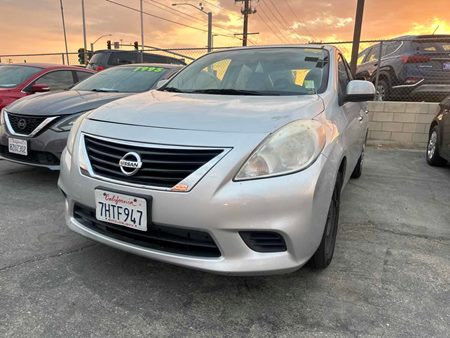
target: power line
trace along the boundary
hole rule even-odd
[[[218,9],[222,10],[224,9],[214,4],[209,1],[204,0],[201,2],[203,2],[210,5],[211,6],[212,6]]]
[[[195,30],[207,33],[208,31],[204,29],[179,22],[169,19],[156,15],[143,11],[142,12],[142,13],[148,16],[164,21],[177,25],[181,26]],[[141,12],[140,10],[123,4],[112,0],[105,0],[105,1],[116,5],[139,13]],[[233,35],[229,35],[221,34],[216,33],[215,35],[219,36],[232,38],[236,39],[240,39]]]
[[[273,19],[274,17],[275,21],[270,19],[269,16],[269,15],[265,10],[265,8],[260,6],[260,11],[265,17],[267,21],[267,23],[273,25],[273,27],[280,33],[276,35],[280,38],[280,40],[284,41],[284,43],[290,43],[290,41],[286,38],[282,28],[279,27],[276,23],[277,18],[276,18],[270,10],[268,7],[268,10],[272,17]],[[259,3],[262,4],[262,2]]]
[[[300,25],[301,21],[295,12],[292,6],[291,5],[290,0],[286,0],[286,4],[288,7],[291,13],[293,14],[294,18]],[[310,31],[306,26],[301,26],[306,32],[309,36],[311,36],[314,40],[318,40],[316,38]]]
[[[281,33],[281,35],[269,24],[270,22],[269,18],[266,15],[263,10],[261,10],[256,13],[261,17],[264,16],[264,18],[262,18],[262,21],[266,27],[268,27],[277,38],[283,43],[287,42],[286,41],[284,38],[284,37]]]
[[[171,14],[173,14],[186,19],[193,19],[199,22],[204,23],[204,20],[203,20],[198,17],[194,15],[190,15],[186,13],[162,3],[155,0],[143,0],[148,4],[154,6],[162,10],[164,6],[164,10],[168,10],[172,12]]]
[[[283,22],[283,19],[280,20],[280,19],[269,6],[266,1],[265,3],[264,1],[264,5],[271,16],[271,17],[276,20],[271,22],[279,29],[279,30],[285,39],[290,43],[293,41],[285,35],[287,30],[289,32],[290,27],[286,24],[288,23]],[[272,1],[269,2],[273,5]],[[263,3],[262,0],[261,3]]]

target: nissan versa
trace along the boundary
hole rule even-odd
[[[69,132],[75,120],[82,114],[118,99],[155,88],[159,81],[170,77],[182,67],[177,65],[153,64],[141,64],[129,66],[119,66],[97,74],[84,81],[67,91],[30,96],[17,101],[3,110],[1,114],[0,137],[0,156],[10,161],[37,166],[46,167],[53,170],[59,169],[60,157],[66,143]]]
[[[75,123],[62,156],[59,186],[66,198],[66,221],[71,229],[85,236],[113,247],[150,258],[211,272],[248,275],[281,273],[295,270],[310,261],[315,268],[322,269],[330,264],[335,247],[341,192],[351,176],[361,176],[368,121],[365,101],[373,99],[375,92],[373,84],[365,81],[352,81],[348,65],[336,47],[309,46],[255,47],[215,52],[194,61],[159,89],[116,101],[81,117]]]

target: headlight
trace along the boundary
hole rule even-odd
[[[291,123],[283,127],[267,138],[253,153],[236,175],[235,181],[277,176],[297,172],[309,167],[318,158],[324,147],[326,140],[326,134],[324,126],[319,122],[312,120],[300,120]]]
[[[5,123],[5,116],[4,118],[5,109],[2,109],[0,112],[0,125],[6,124]]]
[[[75,114],[64,118],[53,126],[52,127],[51,129],[56,131],[59,132],[66,132],[71,130],[74,124],[78,118],[82,115],[88,112],[82,112],[84,113]]]
[[[73,124],[67,140],[67,151],[71,154],[73,153],[73,149],[74,147],[76,137],[80,127],[85,118],[89,115],[90,112],[87,112],[78,117]]]

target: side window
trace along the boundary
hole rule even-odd
[[[339,90],[339,94],[340,98],[343,98],[346,92],[346,90],[347,86],[351,79],[351,77],[349,74],[348,66],[342,56],[340,54],[338,62],[338,74]]]
[[[46,74],[41,77],[34,82],[36,84],[44,84],[49,85],[50,91],[59,90],[63,90],[73,85],[74,83],[74,77],[72,71],[68,70],[62,71],[53,71]]]
[[[375,46],[371,49],[371,50],[368,56],[367,62],[376,62],[378,59],[379,55],[379,48],[380,48],[379,44]]]
[[[108,62],[109,65],[120,65],[137,63],[139,59],[139,57],[138,53],[134,52],[111,52]]]
[[[363,63],[365,58],[370,50],[370,48],[367,49],[361,52],[358,56],[357,64],[359,65]]]
[[[78,82],[80,82],[84,80],[93,75],[93,74],[86,72],[79,72],[77,71],[76,73],[78,78]]]

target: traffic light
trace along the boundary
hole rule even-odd
[[[109,49],[110,51],[111,47],[111,40],[108,40],[107,43],[107,49]]]
[[[85,52],[84,48],[79,48],[78,51],[78,60],[80,64],[85,64]]]
[[[139,45],[137,41],[135,41],[133,45],[134,45],[135,50],[139,50]]]

